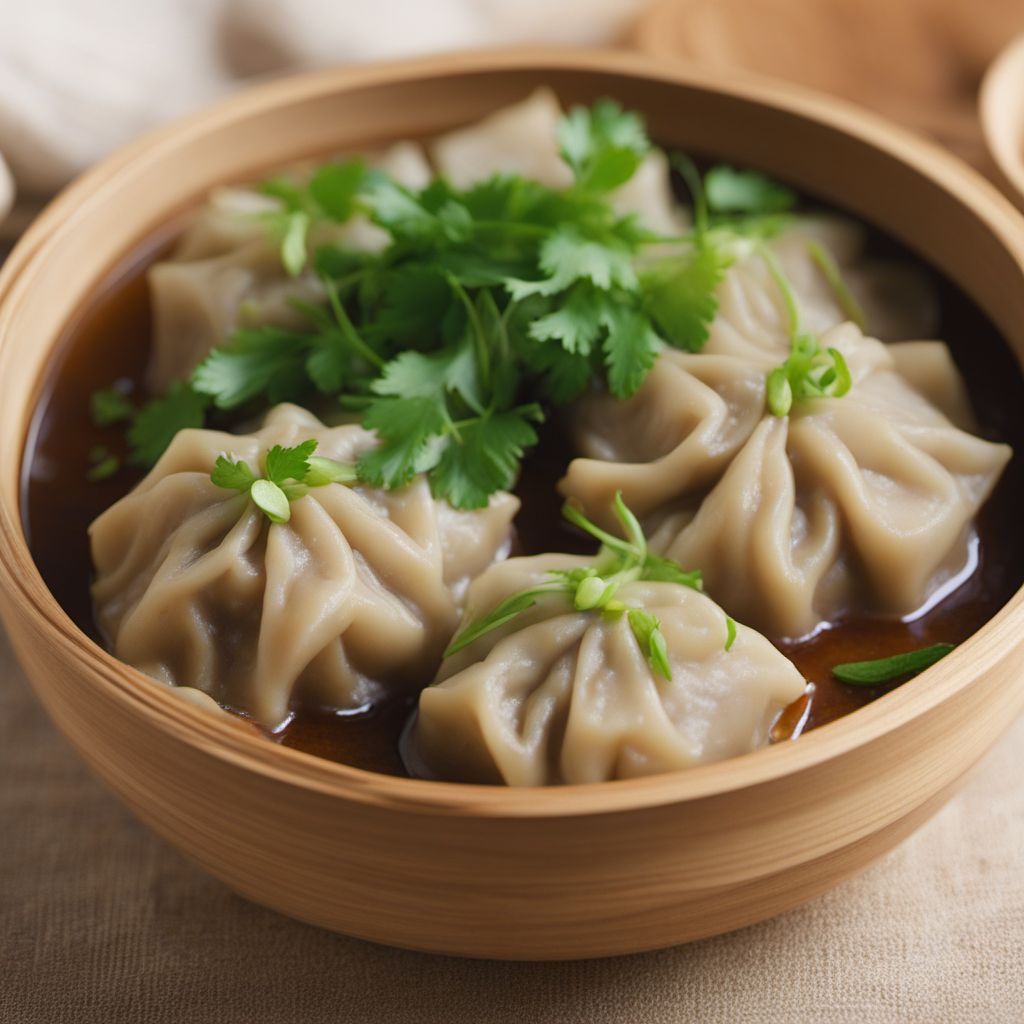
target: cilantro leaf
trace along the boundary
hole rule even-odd
[[[135,407],[126,395],[114,387],[94,391],[90,396],[90,410],[93,423],[99,426],[107,426],[132,420],[135,414]]]
[[[226,454],[221,454],[216,460],[214,469],[211,475],[212,482],[218,487],[246,492],[257,478],[247,463],[241,460],[237,460]]]
[[[451,437],[430,477],[432,491],[436,497],[445,498],[453,507],[467,509],[486,507],[491,493],[511,487],[525,449],[537,443],[537,434],[530,421],[540,419],[540,409],[536,405],[480,417],[460,426],[457,435]]]
[[[340,332],[329,328],[319,334],[314,348],[307,357],[305,363],[305,372],[318,391],[326,395],[338,394],[348,379],[351,366],[351,358]]]
[[[366,482],[391,489],[402,487],[410,481],[416,472],[424,470],[435,464],[439,455],[427,447],[431,439],[442,433],[447,424],[444,408],[434,399],[426,397],[400,398],[380,398],[370,405],[363,421],[364,427],[376,431],[381,443],[375,448],[363,453],[358,462],[359,477]]]
[[[608,326],[608,333],[604,343],[604,357],[608,372],[608,387],[615,397],[624,398],[634,393],[640,385],[662,347],[662,341],[652,327],[649,319],[639,312],[625,308],[611,308],[605,315]]]
[[[600,335],[602,326],[602,315],[605,311],[604,296],[593,287],[581,282],[571,288],[563,304],[532,322],[528,329],[529,336],[536,341],[557,341],[567,352],[588,355],[593,349]]]
[[[620,186],[632,177],[650,147],[642,119],[636,113],[624,111],[616,102],[607,99],[597,102],[592,108],[576,107],[560,121],[558,135],[562,157],[574,174],[578,187],[596,192],[608,192]]]
[[[377,395],[407,398],[428,398],[440,400],[448,387],[452,358],[451,352],[427,355],[407,350],[386,364],[380,376],[371,384],[371,390]]]
[[[365,164],[360,158],[343,163],[333,163],[322,166],[313,176],[309,184],[309,193],[319,209],[327,217],[337,222],[345,222],[356,212],[358,195],[367,173]]]
[[[370,211],[372,220],[390,232],[396,240],[422,244],[431,242],[465,240],[471,227],[472,217],[463,205],[457,201],[445,184],[436,181],[421,193],[417,194],[377,171],[372,171],[366,176],[363,200]]]
[[[726,165],[717,165],[708,171],[704,179],[704,188],[710,210],[716,213],[771,214],[789,211],[796,204],[796,195],[791,189],[760,173],[752,170],[738,170]]]
[[[89,456],[90,467],[86,474],[88,481],[95,482],[107,479],[114,475],[120,468],[120,459],[105,446],[97,445],[90,449]]]
[[[713,245],[697,245],[688,256],[668,261],[646,273],[642,279],[643,305],[666,340],[675,347],[695,352],[703,347],[709,337],[709,327],[719,307],[715,292],[731,262],[730,256]]]
[[[272,403],[294,397],[301,397],[306,379],[306,359],[313,340],[310,335],[268,326],[237,330],[225,345],[213,349],[193,372],[191,380],[194,391],[211,397],[215,406],[222,409],[233,409],[259,396],[267,396]]]
[[[308,439],[292,447],[274,446],[268,450],[264,458],[265,476],[257,477],[246,462],[225,454],[218,457],[209,479],[217,486],[245,493],[267,517],[271,523],[280,524],[290,521],[291,514],[290,503],[305,496],[311,488],[323,487],[333,483],[350,484],[357,480],[356,467],[338,462],[332,459],[312,456],[319,443],[314,439]]]
[[[336,243],[318,246],[314,254],[313,265],[316,273],[320,278],[340,279],[369,272],[373,266],[375,257],[371,254],[363,251],[344,248],[341,244]]]
[[[279,240],[282,265],[291,277],[298,277],[306,267],[309,231],[315,222],[324,220],[346,222],[357,209],[357,196],[366,175],[365,167],[361,159],[343,163],[330,163],[319,168],[308,182],[303,183],[284,177],[272,178],[260,184],[259,191],[280,201],[282,210],[261,214],[272,237]]]
[[[557,228],[542,244],[539,253],[539,266],[549,276],[536,280],[509,279],[504,283],[513,299],[518,300],[531,295],[553,295],[564,290],[578,280],[588,280],[601,289],[610,289],[613,285],[632,290],[636,285],[636,275],[632,262],[632,254],[627,246],[612,238],[597,240],[584,237],[574,225]]]
[[[420,343],[434,335],[452,300],[452,289],[443,270],[431,263],[411,263],[396,267],[383,275],[380,283],[381,295],[373,322],[368,325],[366,333],[371,337],[390,339],[399,344]]]
[[[209,402],[208,397],[193,390],[187,382],[180,382],[173,385],[164,396],[150,401],[140,409],[127,432],[127,439],[131,450],[128,461],[134,465],[151,466],[158,460],[178,432],[184,429],[202,427]]]
[[[309,439],[293,447],[285,447],[275,445],[269,449],[265,457],[265,474],[267,479],[279,485],[284,484],[287,480],[303,481],[310,469],[309,458],[317,448],[318,442],[314,439]]]

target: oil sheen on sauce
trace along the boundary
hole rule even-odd
[[[37,410],[24,461],[22,504],[32,554],[47,585],[78,626],[99,641],[90,601],[89,522],[137,483],[141,473],[124,469],[111,479],[93,484],[86,479],[90,452],[97,444],[124,453],[118,429],[94,427],[89,416],[90,393],[120,378],[138,390],[147,356],[150,332],[150,310],[144,270],[166,247],[166,234],[138,252],[111,275],[105,287],[80,311],[59,347]],[[943,282],[939,288],[942,315],[939,336],[948,341],[968,386],[983,435],[1011,443],[1017,453],[978,520],[977,566],[968,579],[954,592],[912,623],[853,617],[804,641],[778,643],[813,685],[812,696],[788,708],[777,724],[774,738],[781,740],[834,720],[883,695],[892,685],[868,688],[848,686],[830,676],[833,664],[882,657],[937,642],[959,642],[970,636],[1003,605],[1024,579],[1024,535],[1017,512],[1024,496],[1024,419],[1020,414],[1023,393],[1020,369],[984,316],[955,287]],[[397,743],[416,701],[404,698],[363,714],[342,716],[326,711],[302,711],[271,739],[312,754],[379,772],[404,775]],[[517,523],[518,553],[592,550],[592,545],[561,521],[555,485],[572,455],[555,422],[525,466],[517,490],[524,502]]]

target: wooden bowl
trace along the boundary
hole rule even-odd
[[[654,137],[741,164],[755,164],[879,224],[962,285],[995,322],[1019,357],[1024,351],[1024,222],[986,182],[944,152],[857,110],[799,89],[629,54],[531,50],[474,54],[311,74],[257,87],[132,145],[82,177],[40,218],[0,276],[0,588],[3,617],[26,671],[53,719],[99,776],[152,828],[242,895],[308,922],[384,943],[467,956],[535,959],[593,957],[667,946],[747,925],[805,901],[864,867],[928,819],[1024,704],[1024,679],[1018,669],[1024,625],[1021,594],[942,663],[871,705],[796,741],[719,764],[640,780],[536,790],[489,788],[384,777],[280,748],[221,717],[192,708],[86,639],[47,591],[29,555],[19,511],[18,486],[26,434],[54,345],[77,309],[117,261],[174,211],[200,198],[210,186],[312,154],[449,128],[550,84],[570,103],[610,95],[646,113]]]
[[[1020,208],[1024,211],[1024,35],[1020,35],[999,54],[986,73],[979,95],[979,110],[985,142],[1003,186]]]

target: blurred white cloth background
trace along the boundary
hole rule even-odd
[[[0,222],[9,213],[17,193],[29,209],[106,153],[150,127],[191,110],[248,79],[289,70],[459,48],[527,42],[598,43],[613,37],[643,0],[294,0],[4,0],[0,4]],[[10,217],[3,233],[11,235],[26,217]]]

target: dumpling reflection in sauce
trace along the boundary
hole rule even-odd
[[[548,594],[508,624],[482,636],[444,661],[437,682],[421,693],[418,716],[406,741],[407,760],[414,773],[454,781],[528,786],[598,782],[649,775],[690,767],[746,753],[767,743],[771,725],[781,709],[804,693],[805,681],[794,665],[759,634],[740,624],[727,651],[728,621],[722,609],[698,591],[674,582],[636,582],[623,585],[616,596],[657,616],[666,644],[672,679],[663,678],[647,661],[625,617],[575,611],[564,594]],[[555,554],[513,559],[490,568],[471,586],[464,622],[475,621],[513,594],[542,582],[549,572],[591,565],[590,559]]]
[[[578,445],[590,457],[574,460],[560,486],[593,516],[609,523],[611,499],[618,488],[636,513],[658,524],[651,546],[679,562],[701,566],[707,591],[744,622],[775,636],[800,637],[850,611],[900,616],[913,614],[972,564],[973,519],[1012,455],[1009,447],[975,437],[949,418],[946,411],[961,423],[966,414],[960,378],[944,347],[934,343],[884,346],[848,323],[826,332],[821,343],[843,353],[854,381],[843,398],[814,398],[795,403],[788,417],[775,417],[766,410],[765,378],[779,354],[759,359],[665,351],[638,392],[625,402],[595,394],[581,402],[576,425]],[[921,382],[946,410],[940,409],[912,387],[899,369]]]
[[[223,704],[245,711],[270,730],[287,722],[293,702],[350,711],[361,709],[389,693],[414,691],[430,677],[458,620],[458,597],[471,577],[508,552],[512,518],[520,504],[511,494],[499,493],[479,512],[459,512],[434,499],[424,477],[395,492],[333,483],[315,488],[291,503],[289,522],[271,524],[246,494],[216,486],[209,477],[218,455],[226,452],[256,468],[273,445],[290,446],[315,438],[318,455],[349,464],[375,442],[373,435],[356,426],[328,428],[298,406],[279,406],[269,412],[261,430],[246,436],[207,430],[182,430],[145,480],[91,524],[90,535],[96,575],[93,594],[98,623],[117,657],[166,683],[198,688]]]

